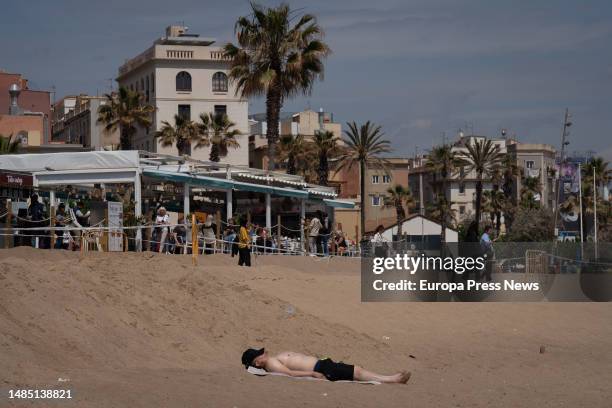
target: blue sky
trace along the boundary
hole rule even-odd
[[[312,95],[287,101],[285,110],[322,107],[342,122],[371,120],[382,125],[395,150],[395,155],[413,155],[417,146],[420,152],[442,141],[445,132],[447,140],[454,138],[459,128],[474,129],[474,133],[496,136],[503,127],[523,141],[559,144],[564,109],[568,107],[573,115],[570,150],[594,150],[612,158],[612,1],[573,1],[415,0],[339,1],[303,0],[290,2],[291,6],[317,16],[333,52],[326,64],[325,80],[315,86]],[[244,0],[207,1],[109,0],[102,2],[61,0],[51,1],[5,1],[0,19],[0,69],[24,73],[35,87],[49,89],[55,85],[58,98],[66,94],[107,92],[120,64],[143,50],[163,34],[164,26],[184,21],[192,33],[215,38],[221,43],[232,40],[236,17],[249,14],[249,3]],[[250,113],[263,111],[262,100],[252,100]],[[267,6],[278,3],[263,1]]]

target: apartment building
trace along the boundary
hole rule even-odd
[[[387,169],[372,167],[366,168],[365,191],[365,208],[361,210],[365,211],[366,224],[365,227],[366,232],[372,232],[379,224],[388,227],[396,223],[397,219],[396,211],[395,207],[385,205],[385,198],[389,195],[386,190],[398,184],[408,189],[409,179],[410,160],[406,158],[387,158]],[[405,208],[406,215],[417,210]]]
[[[526,178],[536,178],[540,185],[540,194],[536,194],[535,199],[539,202],[542,207],[551,208],[555,208],[556,194],[556,176],[555,171],[556,155],[556,151],[553,146],[545,144],[521,143],[511,139],[508,143],[508,153],[514,156],[521,175],[515,184],[513,193],[519,203],[522,186]]]
[[[554,168],[556,151],[551,145],[524,143],[511,139],[492,139],[494,145],[498,146],[501,153],[512,155],[519,169],[520,176],[516,178],[513,187],[513,195],[519,203],[522,185],[527,177],[537,177],[541,188],[541,193],[535,197],[543,207],[554,208],[556,190]],[[447,183],[446,197],[449,201],[458,221],[474,217],[475,209],[477,175],[474,171],[467,174],[461,169],[451,176]],[[433,204],[435,199],[433,181],[433,176],[426,166],[428,158],[425,156],[414,159],[410,170],[409,185],[413,195],[418,203],[418,207],[424,209]],[[486,136],[460,136],[452,145],[452,150],[456,154],[467,151],[466,146],[478,140],[486,140]],[[493,185],[490,179],[484,178],[483,183],[483,191],[492,189]],[[482,217],[488,217],[483,212]]]
[[[112,149],[118,145],[120,141],[119,128],[112,132],[107,132],[104,125],[97,122],[99,107],[107,103],[106,97],[83,95],[76,96],[66,96],[54,104],[54,108],[52,114],[52,141],[81,145],[86,148],[97,150]]]
[[[173,124],[175,115],[181,115],[198,122],[201,113],[225,113],[241,133],[238,139],[240,146],[236,149],[231,149],[226,157],[221,158],[221,162],[237,165],[248,165],[248,135],[249,131],[248,112],[248,101],[236,95],[235,85],[228,80],[228,75],[230,62],[224,55],[222,47],[215,45],[215,39],[202,37],[187,32],[187,26],[167,26],[165,36],[155,41],[151,47],[135,57],[127,61],[119,68],[117,81],[120,85],[143,94],[145,102],[155,107],[152,127],[145,129],[138,129],[134,142],[134,148],[160,153],[177,155],[177,146],[165,147],[154,137],[155,132],[162,127],[163,120]],[[195,159],[208,160],[210,152],[208,148],[192,149],[191,154]]]

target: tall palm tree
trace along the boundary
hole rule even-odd
[[[318,166],[317,170],[318,174],[318,183],[323,186],[327,186],[328,182],[329,168],[329,160],[331,156],[336,154],[338,150],[337,142],[340,139],[334,135],[334,133],[328,130],[317,130],[315,132],[313,140],[318,159]]]
[[[541,194],[541,186],[540,181],[538,177],[526,177],[523,181],[521,191],[521,205],[525,208],[538,208],[539,205],[536,199],[536,195]]]
[[[237,136],[241,134],[240,130],[234,129],[235,123],[231,121],[227,115],[223,113],[204,113],[199,116],[201,121],[199,124],[201,134],[204,136],[196,147],[207,146],[211,145],[209,160],[215,162],[219,162],[221,157],[227,156],[229,148],[237,148],[240,146],[237,140]]]
[[[414,207],[415,202],[409,190],[401,185],[397,183],[396,185],[387,189],[387,194],[384,200],[384,205],[387,207],[391,207],[395,208],[398,227],[398,236],[401,241],[402,237],[402,225],[407,215],[405,209],[406,208],[409,210]]]
[[[344,169],[351,170],[355,165],[359,165],[360,173],[360,225],[362,237],[365,232],[365,185],[366,169],[369,167],[386,169],[386,160],[380,156],[392,151],[389,141],[385,139],[381,127],[368,121],[359,127],[355,122],[347,123],[348,129],[344,131],[344,140],[345,147],[338,158],[338,165],[336,168],[336,173]]]
[[[600,157],[596,157],[587,162],[582,168],[583,176],[583,182],[590,183],[592,184],[593,180],[593,175],[595,172],[595,178],[596,186],[598,187],[607,185],[612,178],[612,169],[608,169],[609,163]]]
[[[597,209],[598,229],[606,228],[609,219],[608,214],[610,210],[610,206],[607,197],[600,197],[601,186],[607,186],[612,178],[612,170],[608,169],[609,163],[600,157],[593,158],[582,167],[582,193],[583,211],[588,214],[595,216],[595,209],[594,202],[596,202]],[[595,172],[595,192],[593,188],[593,180]],[[585,236],[587,232],[587,224],[584,222]]]
[[[19,138],[13,139],[13,135],[6,136],[6,137],[0,134],[0,155],[11,154],[17,153],[20,145],[20,141]]]
[[[446,223],[448,219],[445,212],[450,206],[447,199],[447,184],[448,180],[457,170],[462,163],[456,156],[455,152],[452,150],[452,146],[448,144],[443,144],[432,149],[428,157],[425,167],[432,173],[433,177],[434,190],[436,193],[436,198],[435,203],[440,205],[439,209],[440,213],[441,231],[441,243],[445,242],[446,236]]]
[[[490,216],[491,222],[494,223],[498,236],[501,228],[501,215],[502,211],[506,208],[505,203],[505,196],[503,192],[499,190],[487,190],[483,192],[483,210],[491,215]]]
[[[279,136],[279,115],[285,99],[300,94],[309,94],[316,79],[322,79],[324,71],[323,60],[330,52],[328,45],[322,41],[323,33],[314,16],[309,14],[297,15],[286,3],[274,8],[267,8],[251,2],[252,14],[247,17],[240,17],[235,25],[237,44],[227,43],[224,48],[224,55],[231,59],[229,78],[236,82],[236,92],[245,97],[265,95],[269,165],[270,170],[275,170],[275,149]]]
[[[293,135],[285,135],[280,137],[279,144],[279,149],[278,154],[279,162],[286,162],[286,169],[288,174],[297,175],[299,170],[306,163],[305,158],[307,155],[310,148],[309,144],[306,143],[303,135],[298,134],[294,137]]]
[[[142,95],[136,91],[132,91],[124,87],[120,87],[118,92],[114,92],[110,94],[105,94],[106,99],[106,103],[99,107],[97,123],[105,125],[105,131],[113,132],[119,128],[120,134],[120,146],[122,150],[128,150],[132,149],[133,138],[137,131],[137,126],[144,127],[149,127],[152,123],[151,114],[156,110],[152,105],[142,103]]]
[[[163,146],[169,146],[176,145],[179,155],[187,155],[191,153],[191,145],[199,143],[201,140],[201,135],[198,128],[194,122],[178,114],[174,116],[174,126],[167,121],[162,121],[162,126],[160,130],[156,132],[155,137],[160,139]]]
[[[476,172],[476,192],[475,215],[475,221],[480,223],[483,183],[483,178],[489,179],[493,177],[503,159],[503,155],[500,151],[499,146],[495,145],[490,139],[475,139],[471,142],[466,144],[467,151],[461,151],[458,155],[466,175],[472,172]]]
[[[514,154],[509,153],[504,155],[501,161],[499,171],[501,179],[501,186],[504,196],[504,223],[507,231],[510,230],[516,209],[516,198],[513,192],[513,187],[520,174],[520,171]]]

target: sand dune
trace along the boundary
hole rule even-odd
[[[91,254],[81,259],[78,253],[18,248],[0,251],[0,378],[3,394],[0,406],[11,406],[5,394],[9,388],[71,388],[73,401],[30,404],[19,402],[16,406],[134,407],[215,407],[338,406],[342,407],[533,406],[609,407],[612,394],[612,304],[554,303],[514,304],[404,303],[360,304],[359,263],[349,259],[320,260],[302,257],[258,257],[253,268],[238,268],[230,257],[221,255],[202,257],[194,268],[189,257],[152,254]],[[260,378],[247,374],[238,361],[245,346],[263,346],[273,351],[295,350],[357,363],[382,372],[409,368],[414,374],[408,386],[371,386],[300,381],[286,378]]]

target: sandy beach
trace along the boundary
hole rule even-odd
[[[190,257],[140,253],[109,254],[91,253],[82,259],[79,253],[18,248],[0,251],[0,372],[1,406],[140,407],[430,407],[609,407],[612,396],[612,305],[608,303],[360,303],[359,261],[336,258],[329,260],[287,256],[256,257],[253,268],[238,268],[235,258],[224,255],[202,256],[194,268]],[[249,375],[240,364],[240,355],[247,346],[264,346],[272,352],[291,350],[352,362],[383,373],[407,369],[414,374],[407,385],[363,385]],[[71,389],[72,401],[8,401],[8,389],[43,389],[47,388]]]

